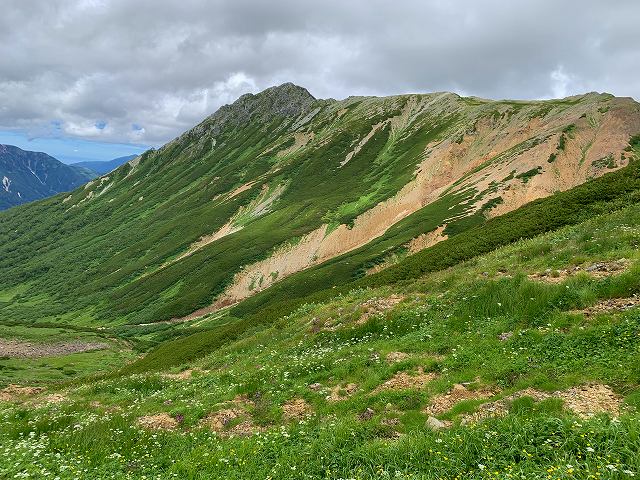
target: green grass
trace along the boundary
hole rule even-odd
[[[521,179],[523,183],[528,183],[529,180],[533,177],[541,173],[542,167],[536,167],[534,168],[516,175],[516,179],[517,178]]]
[[[11,302],[14,298],[27,291],[30,285],[27,284],[21,284],[11,288],[0,291],[0,302],[6,303]]]
[[[168,343],[122,374],[78,383],[64,391],[71,400],[56,406],[27,407],[20,405],[0,407],[0,437],[5,453],[0,475],[10,476],[26,471],[35,476],[102,478],[118,477],[205,478],[456,478],[510,478],[582,478],[598,474],[603,478],[628,478],[627,470],[638,475],[638,402],[640,371],[637,364],[640,308],[589,317],[574,312],[607,298],[628,297],[640,293],[640,258],[637,248],[640,237],[640,206],[634,205],[532,238],[520,241],[442,270],[416,277],[410,282],[352,291],[323,304],[307,305],[266,328],[235,332],[231,322],[226,336],[212,332]],[[461,402],[440,418],[453,420],[453,428],[435,432],[426,427],[424,409],[438,393],[443,393],[460,381],[500,388],[497,399],[527,387],[553,391],[590,382],[607,383],[633,408],[614,422],[604,414],[585,421],[574,416],[556,399],[537,402],[525,397],[510,403],[508,416],[473,425],[460,425],[461,416],[476,410],[483,400]],[[244,407],[252,424],[266,429],[253,437],[224,438],[198,426],[200,420],[240,394],[255,402]],[[594,278],[583,272],[556,284],[530,280],[528,274],[627,258],[631,267],[611,277]],[[423,389],[373,392],[398,372],[414,372],[419,367],[438,376]],[[176,432],[145,432],[136,426],[136,417],[162,412],[181,420]],[[305,422],[286,423],[280,406],[293,397],[304,398],[315,413]],[[358,325],[364,302],[394,294],[405,296],[401,303]],[[136,371],[172,368],[176,372],[188,367],[198,369],[189,380],[169,380],[154,372],[131,375]],[[357,393],[342,402],[329,402],[324,398],[332,386],[357,383]],[[384,361],[387,352],[407,352],[410,357],[394,365]],[[204,347],[193,357],[183,349],[190,344]],[[358,418],[369,407],[374,413],[368,420]],[[506,342],[497,338],[503,331],[514,333]],[[316,393],[307,386],[319,382],[324,389]]]
[[[107,349],[52,357],[34,358],[0,358],[0,376],[3,384],[35,385],[64,384],[90,376],[102,374],[106,371],[113,371],[135,358],[128,349],[118,348],[109,348]]]

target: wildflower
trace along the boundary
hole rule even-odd
[[[478,464],[478,468],[481,470],[483,470],[487,467],[486,466],[482,464]]]

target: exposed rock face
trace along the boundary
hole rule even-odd
[[[286,83],[279,86],[269,88],[257,94],[245,94],[229,105],[225,105],[199,125],[185,135],[208,135],[214,137],[218,135],[224,130],[231,129],[251,121],[262,124],[271,122],[276,119],[295,119],[309,111],[314,103],[315,99],[307,90],[291,83]]]

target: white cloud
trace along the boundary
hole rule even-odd
[[[555,98],[562,98],[567,96],[569,91],[571,80],[570,76],[565,73],[563,68],[564,67],[560,66],[553,70],[550,75],[551,81],[552,96]]]
[[[0,129],[25,129],[32,135],[66,135],[117,142],[164,143],[242,94],[289,81],[305,86],[316,96],[340,98],[348,95],[438,91],[446,90],[492,98],[542,98],[572,95],[589,90],[606,91],[619,95],[640,97],[640,31],[634,23],[640,16],[640,1],[618,0],[614,8],[597,0],[526,0],[519,2],[462,0],[456,3],[439,0],[368,0],[304,2],[297,0],[254,1],[250,0],[101,0],[4,0],[0,20]],[[106,128],[96,128],[97,122],[106,122]]]

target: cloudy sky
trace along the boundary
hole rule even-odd
[[[640,99],[640,0],[456,0],[251,0],[3,0],[0,18],[0,141],[54,154],[64,161],[111,158],[165,143],[239,95],[289,81],[305,86],[315,97],[342,98],[351,95],[383,95],[412,92],[448,91],[491,98],[544,98],[559,97],[596,90]]]

